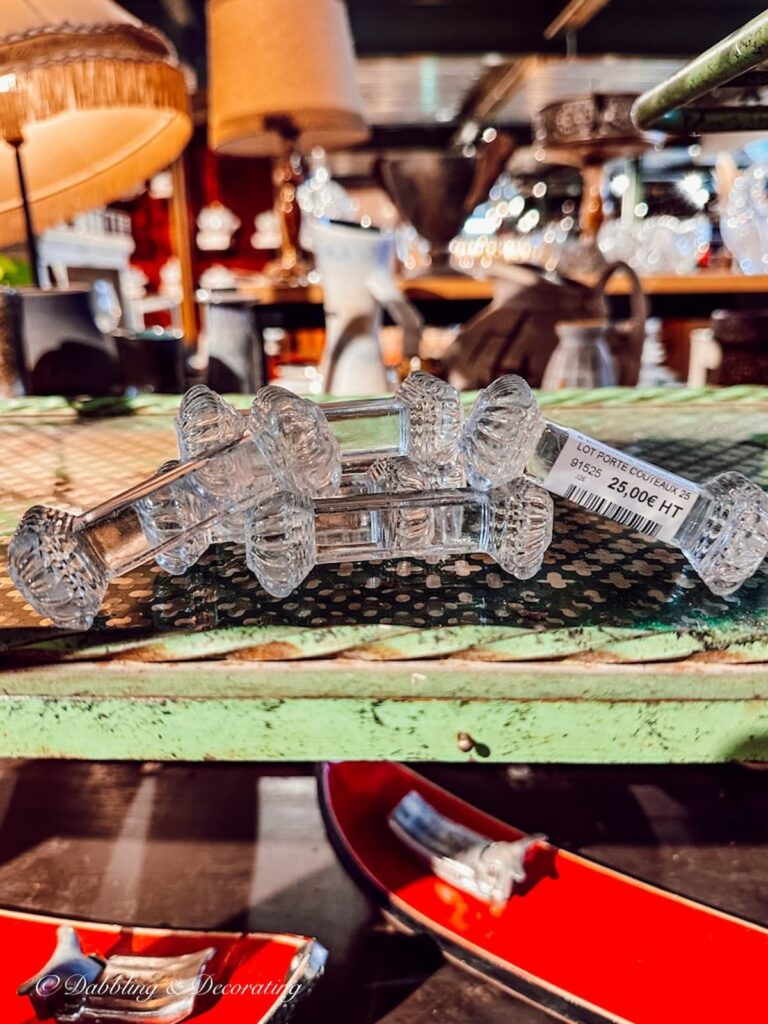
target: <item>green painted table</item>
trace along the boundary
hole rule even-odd
[[[433,563],[397,562],[322,567],[287,601],[268,598],[245,569],[241,548],[215,547],[184,577],[168,577],[153,565],[115,582],[93,631],[69,635],[40,620],[0,571],[0,756],[141,759],[273,759],[376,758],[545,762],[658,762],[768,760],[768,574],[765,569],[730,599],[715,598],[695,579],[676,552],[558,501],[555,539],[539,577],[519,584],[482,556]],[[139,480],[175,454],[171,422],[177,399],[153,396],[124,403],[95,402],[76,408],[57,398],[0,402],[0,529],[3,547],[22,511],[36,501],[86,507]],[[549,416],[697,479],[734,467],[768,486],[768,387],[713,390],[562,392],[541,398]]]

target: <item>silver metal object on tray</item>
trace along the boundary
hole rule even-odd
[[[28,995],[39,1020],[53,1019],[61,1024],[104,1024],[108,1022],[134,1024],[178,1024],[193,1013],[199,980],[206,965],[216,953],[215,947],[206,947],[197,952],[168,957],[128,955],[115,955],[105,959],[84,953],[75,930],[67,925],[58,929],[58,943],[52,957],[37,974],[20,986],[19,995]]]
[[[533,847],[547,839],[541,834],[526,836],[514,842],[495,842],[441,814],[415,790],[407,794],[398,804],[390,815],[389,825],[402,842],[428,864],[436,876],[482,900],[494,904],[504,904],[510,899],[515,887],[526,881],[526,857]]]

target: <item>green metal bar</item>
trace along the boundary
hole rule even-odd
[[[658,128],[669,134],[702,134],[738,131],[751,132],[760,132],[768,129],[768,107],[760,105],[754,106],[692,107],[678,108],[663,116],[657,123]]]
[[[768,57],[768,11],[764,11],[750,22],[706,51],[668,79],[639,97],[633,107],[633,120],[640,129],[661,128],[663,118],[679,108],[685,106],[733,80],[743,73],[752,70]],[[733,114],[738,115],[739,111],[736,107]]]
[[[690,673],[678,666],[500,666],[454,661],[340,665],[322,661],[291,665],[151,665],[129,664],[55,666],[22,670],[4,678],[0,698],[0,756],[167,760],[265,760],[376,759],[564,763],[696,763],[768,759],[768,678],[762,665],[731,668],[710,664]]]

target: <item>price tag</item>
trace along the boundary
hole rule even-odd
[[[614,450],[574,431],[570,435],[543,483],[545,488],[570,500],[588,510],[622,524],[649,537],[671,542],[694,506],[700,490],[684,479],[657,469],[649,464]]]

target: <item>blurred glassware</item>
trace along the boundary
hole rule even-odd
[[[159,291],[160,295],[179,303],[183,300],[183,290],[181,264],[179,258],[175,256],[171,256],[160,268],[159,273],[160,280]]]
[[[121,322],[123,311],[114,284],[109,279],[99,278],[93,281],[90,291],[90,304],[93,317],[97,327],[104,334],[111,334],[117,329]]]
[[[430,243],[420,235],[412,225],[406,222],[401,222],[394,230],[397,261],[401,264],[406,276],[418,276],[420,272],[428,270],[431,264],[430,251]]]
[[[323,393],[323,378],[318,367],[306,364],[283,364],[276,368],[274,383],[297,395],[304,396],[318,395]]]
[[[325,217],[336,220],[357,220],[355,203],[342,186],[328,177],[324,178],[311,177],[298,188],[298,200],[302,211],[317,217]]]
[[[133,264],[130,264],[127,271],[124,276],[123,293],[125,299],[131,301],[140,300],[146,296],[149,279],[143,269]]]
[[[675,372],[666,365],[666,350],[662,341],[663,321],[657,317],[651,317],[646,320],[646,333],[643,345],[638,386],[645,387],[652,387],[678,385],[680,382]]]
[[[754,164],[764,163],[768,162],[768,138],[756,136],[753,132],[750,138],[751,139],[742,146],[747,155]]]
[[[558,339],[558,344],[545,369],[541,385],[542,390],[558,390],[566,388],[593,388],[614,386],[617,382],[613,358],[607,342],[608,322],[601,319],[559,321],[555,326]]]
[[[759,163],[751,166],[738,175],[733,182],[721,215],[720,228],[723,239],[744,274],[763,274],[768,272],[768,195],[765,190],[768,177],[768,164]]]
[[[201,288],[211,291],[236,290],[238,286],[238,279],[236,274],[229,268],[221,264],[213,264],[201,273],[199,283]]]
[[[704,213],[693,217],[683,219],[669,215],[653,216],[626,222],[617,219],[604,222],[598,234],[598,245],[606,259],[626,262],[641,274],[689,274],[695,270],[701,258],[708,250],[712,234],[712,223]]]
[[[268,210],[257,215],[254,219],[255,230],[250,239],[251,246],[257,250],[279,249],[280,245],[280,231],[277,217],[273,210]]]
[[[232,211],[219,201],[215,201],[201,209],[196,221],[199,229],[196,236],[196,242],[197,248],[203,251],[224,251],[230,248],[234,234],[241,225],[241,221]]]
[[[550,222],[535,230],[506,230],[496,235],[471,237],[463,234],[451,242],[451,253],[456,266],[463,271],[490,271],[495,264],[536,266],[548,272],[557,272],[577,280],[587,278],[595,273],[592,245],[585,245],[573,228],[573,218],[564,218],[567,226],[563,228],[563,220]]]
[[[536,161],[532,170],[521,157],[518,170],[503,172],[490,189],[488,200],[478,205],[467,219],[460,234],[448,244],[454,266],[463,271],[479,273],[490,270],[495,263],[535,265],[549,271],[557,270],[577,278],[596,270],[590,247],[580,244],[576,213],[580,182],[579,176],[572,168],[544,167]],[[599,270],[605,265],[603,257],[599,256]]]
[[[721,151],[717,153],[712,174],[712,179],[720,211],[725,210],[729,194],[739,173],[738,165],[732,151]]]
[[[161,199],[166,200],[171,198],[173,194],[173,178],[170,170],[163,170],[153,176],[149,182],[149,194],[151,199]]]
[[[324,217],[333,220],[359,221],[357,205],[345,188],[331,178],[324,149],[316,146],[310,157],[310,174],[297,189],[298,203],[303,213],[320,218]]]

